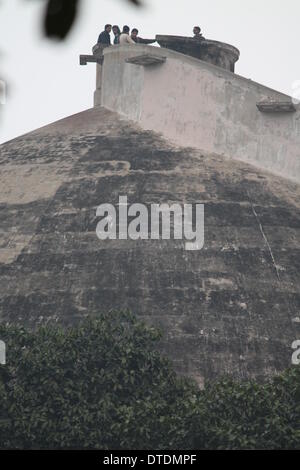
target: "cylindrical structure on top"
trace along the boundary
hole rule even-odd
[[[235,67],[235,63],[238,61],[240,54],[239,50],[233,46],[222,42],[203,39],[201,40],[189,37],[162,35],[157,35],[156,40],[161,47],[167,48],[193,57],[213,64],[228,70],[234,73]]]

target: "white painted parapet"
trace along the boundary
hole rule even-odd
[[[95,94],[95,105],[100,105],[117,112],[136,122],[143,128],[159,132],[179,145],[195,147],[204,151],[216,153],[247,162],[280,175],[300,182],[300,110],[298,105],[294,108],[290,97],[226,70],[203,61],[163,48],[141,45],[113,46],[105,49],[102,70],[102,86]]]

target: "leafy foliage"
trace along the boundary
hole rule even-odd
[[[44,29],[47,37],[55,37],[59,39],[63,39],[67,36],[73,25],[77,16],[79,0],[49,0],[47,4],[45,17],[44,22]]]
[[[47,37],[54,37],[61,40],[65,38],[69,33],[76,20],[81,0],[48,0],[44,19],[44,30]],[[133,4],[139,7],[141,4],[140,0],[127,0],[128,2]]]
[[[300,369],[295,367],[265,384],[258,384],[254,382],[236,383],[229,379],[225,379],[217,384],[210,384],[200,395],[198,405],[197,414],[194,418],[194,433],[197,438],[196,445],[201,448],[226,449],[300,449]]]
[[[190,380],[178,377],[169,362],[157,350],[157,343],[161,337],[158,331],[142,323],[128,313],[101,314],[97,320],[87,320],[78,326],[65,330],[59,327],[42,327],[34,332],[11,326],[0,326],[0,336],[7,344],[7,364],[0,367],[0,448],[84,448],[119,449],[158,449],[235,448],[300,448],[300,368],[291,369],[273,381],[264,385],[253,383],[235,383],[227,379],[217,384],[211,384],[203,392]]]

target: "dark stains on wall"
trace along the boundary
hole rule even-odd
[[[262,379],[291,365],[291,343],[300,336],[300,234],[299,186],[241,163],[213,155],[204,155],[194,150],[175,148],[150,132],[142,131],[119,119],[113,114],[99,108],[79,114],[3,145],[0,150],[1,190],[0,220],[1,224],[0,259],[0,321],[24,324],[34,328],[37,324],[53,321],[68,325],[86,316],[113,309],[129,309],[147,321],[163,328],[165,334],[160,348],[173,359],[178,371],[195,377],[201,386],[206,379],[214,379],[227,373],[239,378],[255,377]],[[100,241],[96,236],[96,207],[105,202],[117,204],[120,195],[127,195],[129,203],[140,202],[148,206],[152,203],[205,203],[205,245],[201,251],[187,252],[181,240],[116,240]]]

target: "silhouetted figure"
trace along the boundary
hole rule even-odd
[[[135,28],[133,28],[131,32],[131,36],[132,40],[136,43],[147,44],[151,44],[157,41],[155,40],[157,39],[144,39],[138,36],[139,30]]]
[[[119,44],[119,40],[121,33],[120,29],[118,25],[114,25],[112,28],[112,29],[114,36],[114,45]]]
[[[120,45],[132,44],[136,44],[135,43],[129,34],[130,30],[130,29],[126,24],[123,28],[122,34],[120,35],[119,42]]]
[[[112,28],[113,27],[109,24],[108,23],[105,27],[104,31],[99,35],[97,43],[102,45],[107,46],[111,45],[110,33]]]
[[[99,35],[97,43],[92,49],[93,54],[99,55],[103,55],[103,50],[105,47],[109,47],[111,44],[110,35],[111,29],[111,25],[106,23],[104,31]]]
[[[204,36],[201,33],[201,28],[199,26],[195,26],[193,29],[194,37],[194,39],[201,40],[205,40]]]

